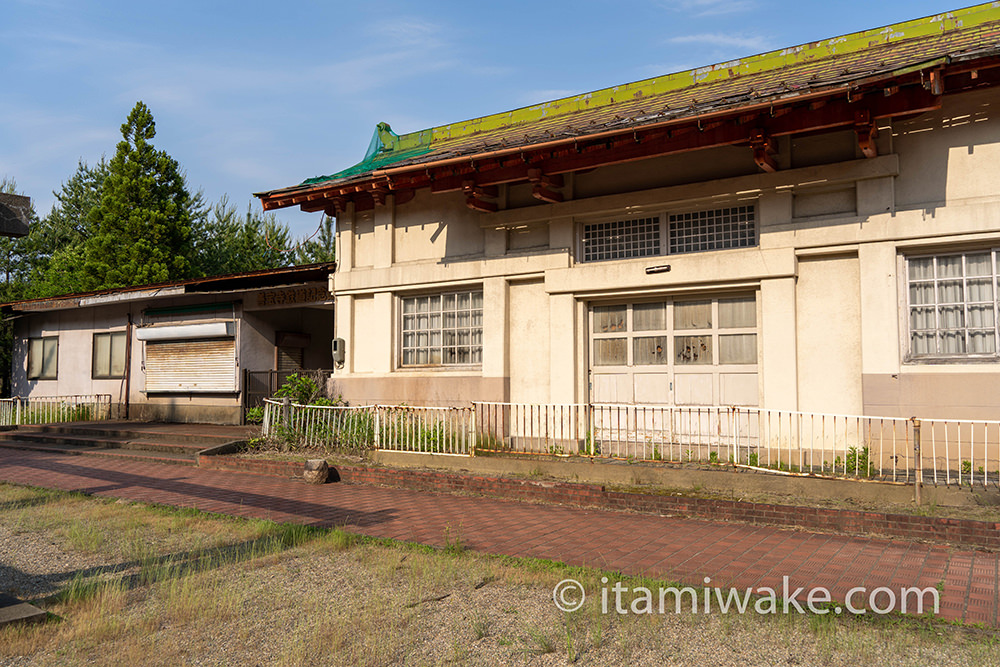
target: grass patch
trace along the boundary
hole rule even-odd
[[[233,664],[341,664],[345,665],[424,664],[529,664],[535,661],[602,665],[659,664],[999,664],[1000,653],[991,632],[944,623],[930,618],[874,617],[693,615],[689,613],[642,616],[599,613],[601,578],[652,588],[672,583],[541,560],[479,554],[463,547],[457,529],[449,529],[445,549],[358,536],[340,531],[222,517],[201,513],[0,485],[0,525],[16,515],[21,539],[56,539],[65,551],[103,558],[105,565],[80,570],[40,604],[53,615],[47,624],[0,628],[0,662],[43,664],[177,664],[211,661]],[[584,608],[569,614],[558,611],[552,603],[552,586],[568,576],[581,581],[590,595]]]

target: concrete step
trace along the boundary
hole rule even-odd
[[[80,435],[61,435],[57,433],[36,433],[28,431],[14,431],[0,434],[0,442],[9,441],[29,442],[44,446],[69,446],[114,449],[147,450],[152,451],[175,452],[193,455],[208,447],[215,446],[216,442],[206,443],[178,443],[155,440],[135,440],[107,437],[92,437]]]
[[[158,424],[148,424],[132,422],[82,422],[70,424],[25,425],[18,427],[16,431],[0,433],[0,440],[10,433],[25,434],[43,434],[61,437],[74,436],[111,439],[122,441],[152,441],[179,444],[201,445],[201,449],[214,446],[235,440],[241,440],[247,437],[248,430],[240,427],[221,427],[216,425]]]
[[[0,441],[0,448],[45,452],[49,453],[88,456],[95,456],[155,463],[163,463],[179,465],[197,465],[197,456],[192,454],[171,452],[156,452],[145,450],[126,450],[118,448],[96,447],[86,447],[70,445],[41,444],[35,442],[11,440]]]

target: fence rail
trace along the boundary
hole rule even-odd
[[[446,408],[374,405],[358,407],[299,406],[270,399],[265,401],[264,435],[283,435],[303,445],[323,447],[349,446],[353,448],[463,455],[494,454],[581,456],[642,461],[725,464],[787,474],[839,476],[905,483],[1000,486],[1000,421],[927,420],[770,410],[761,408],[594,404],[530,404],[477,402],[466,408]]]
[[[372,449],[469,456],[474,454],[476,435],[473,409],[374,405],[354,407],[342,406],[305,406],[266,398],[262,433],[266,436],[278,436],[302,446],[321,448],[341,447],[352,449]]]
[[[0,426],[14,426],[63,422],[105,420],[110,418],[111,410],[111,394],[97,394],[95,395],[77,395],[42,397],[19,397],[0,399]]]

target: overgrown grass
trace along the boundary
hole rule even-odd
[[[638,617],[600,614],[601,577],[648,588],[671,583],[541,560],[477,554],[462,546],[459,522],[443,538],[448,547],[439,549],[309,527],[227,518],[193,511],[120,503],[71,494],[0,485],[0,526],[16,515],[22,539],[53,538],[66,552],[102,555],[113,568],[88,568],[67,579],[61,589],[39,603],[54,615],[48,624],[0,628],[0,662],[25,660],[34,664],[180,664],[198,661],[231,664],[521,664],[537,662],[592,664],[858,664],[997,664],[1000,656],[991,634],[922,618],[773,617],[676,614]],[[591,596],[578,612],[560,613],[552,603],[552,585],[568,576],[580,581]],[[128,546],[144,540],[150,547]]]

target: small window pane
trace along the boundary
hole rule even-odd
[[[943,331],[939,333],[939,352],[946,354],[961,354],[966,353],[964,331]]]
[[[913,332],[911,335],[911,347],[913,354],[919,355],[936,354],[935,339],[935,332]]]
[[[934,282],[928,282],[926,283],[919,283],[911,284],[910,289],[910,300],[911,304],[934,304]]]
[[[625,338],[611,338],[607,339],[594,339],[594,364],[599,366],[616,365],[624,365],[628,362],[626,357],[627,351]]]
[[[955,281],[942,281],[938,283],[938,303],[962,303],[964,300],[964,294],[963,285],[961,280]]]
[[[937,279],[962,277],[962,256],[957,256],[937,257]]]
[[[974,278],[967,281],[968,301],[972,303],[979,302],[993,302],[993,297],[992,278]]]
[[[712,327],[712,317],[711,313],[712,307],[711,301],[705,301],[703,302],[698,302],[676,303],[674,307],[674,327],[681,330],[692,329],[706,329]]]
[[[991,253],[979,253],[975,254],[970,254],[966,256],[966,276],[992,276],[992,264]]]
[[[675,337],[675,363],[680,364],[712,364],[712,338],[709,334],[701,336],[679,336]]]
[[[929,280],[934,279],[933,258],[918,258],[909,260],[909,278],[912,280]]]
[[[965,327],[964,316],[964,308],[961,306],[946,306],[938,308],[939,317],[938,326],[942,328],[952,329]]]
[[[593,311],[594,333],[606,333],[622,331],[626,331],[626,315],[627,309],[625,305],[619,306],[601,306],[595,307]]]
[[[756,303],[754,297],[734,299],[719,299],[719,328],[756,327]]]
[[[910,328],[914,330],[925,330],[935,328],[935,309],[932,307],[916,307],[911,309],[910,324]]]
[[[41,378],[53,379],[57,377],[57,359],[58,339],[54,337],[42,339],[42,363]]]
[[[633,330],[638,331],[663,330],[666,329],[666,303],[650,303],[648,304],[635,304],[633,307]]]
[[[985,353],[996,353],[995,342],[995,337],[993,331],[989,331],[972,331],[969,336],[970,352],[978,354]]]
[[[719,335],[719,364],[757,364],[757,339],[756,334],[735,334],[733,335]]]
[[[667,336],[653,336],[651,337],[639,337],[634,339],[633,344],[633,365],[659,365],[667,363]]]
[[[99,334],[94,336],[93,369],[93,377],[106,377],[110,374],[111,360],[111,337],[106,334]]]
[[[994,311],[993,304],[982,306],[970,306],[968,309],[968,326],[975,328],[992,328],[994,325]]]
[[[38,338],[34,339],[29,339],[28,346],[28,378],[39,378],[42,374],[43,346],[42,339]]]

